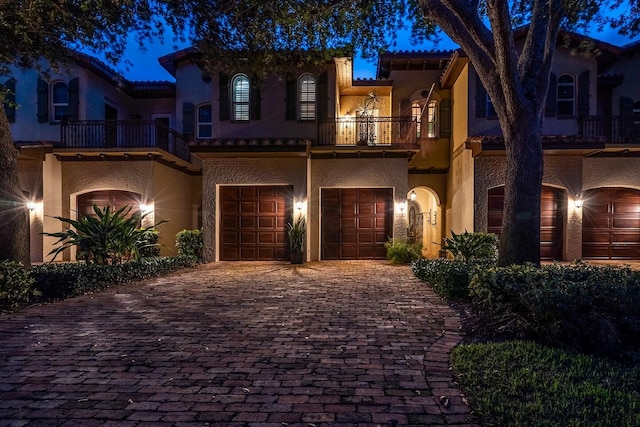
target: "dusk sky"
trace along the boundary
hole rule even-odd
[[[157,59],[178,49],[188,47],[188,43],[176,46],[168,36],[164,43],[157,41],[147,46],[146,52],[141,52],[137,44],[132,41],[124,57],[133,64],[128,66],[122,62],[114,68],[129,80],[136,81],[158,81],[163,80],[174,81],[172,76],[160,66]],[[396,47],[390,50],[430,50],[435,49],[446,50],[458,47],[444,35],[442,41],[436,45],[430,42],[420,45],[411,45],[407,38],[403,40],[399,36]],[[354,62],[354,78],[375,78],[376,60],[366,61],[357,57]],[[589,34],[595,38],[616,45],[621,46],[640,39],[640,36],[632,39],[621,36],[614,31]],[[86,52],[102,59],[101,55],[96,55],[91,52]]]

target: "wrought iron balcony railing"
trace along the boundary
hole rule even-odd
[[[629,116],[587,116],[579,118],[579,134],[583,136],[602,136],[607,139],[607,143],[616,144],[640,144],[640,115],[631,115]]]
[[[317,146],[350,146],[354,145],[373,146],[415,145],[417,141],[417,123],[413,117],[383,117],[367,116],[365,117],[344,117],[321,121],[319,125]]]
[[[146,148],[156,148],[172,154],[186,161],[190,161],[189,143],[177,132],[161,122],[153,120],[92,120],[89,121],[65,122],[61,124],[61,146],[67,148],[90,149],[88,148],[109,149]]]

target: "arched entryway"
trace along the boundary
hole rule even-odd
[[[566,204],[563,190],[549,186],[543,186],[541,194],[541,212],[540,251],[541,259],[546,260],[563,260],[563,242]],[[494,234],[500,235],[501,230],[504,206],[504,186],[500,186],[488,190],[488,204],[487,231]]]
[[[411,189],[408,194],[408,236],[410,241],[417,243],[422,243],[423,249],[423,255],[430,258],[437,257],[441,247],[443,217],[439,199],[436,192],[429,188],[420,186]]]

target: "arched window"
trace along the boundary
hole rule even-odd
[[[575,80],[573,76],[566,74],[559,76],[557,83],[557,109],[559,116],[575,116],[575,111],[574,107],[575,101]]]
[[[316,120],[316,80],[312,75],[306,74],[299,78],[298,86],[299,120]]]
[[[212,113],[211,104],[205,104],[198,107],[197,114],[197,139],[208,139],[212,137]]]
[[[233,120],[238,121],[248,121],[250,118],[250,84],[249,79],[246,75],[238,74],[232,79],[232,104]]]
[[[413,101],[412,104],[411,108],[412,116],[413,119],[416,123],[416,137],[420,139],[421,133],[421,123],[422,107],[419,101]]]
[[[62,82],[57,82],[52,85],[52,122],[59,122],[63,120],[68,117],[68,110],[69,102],[68,87],[66,83]]]
[[[427,138],[437,138],[437,113],[438,109],[437,106],[437,102],[432,100],[427,105]]]

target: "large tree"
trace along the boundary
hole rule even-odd
[[[163,11],[163,3],[143,0],[0,0],[0,77],[7,76],[11,66],[26,67],[43,66],[39,59],[48,60],[41,71],[46,74],[48,67],[62,67],[74,48],[87,48],[103,52],[110,61],[117,61],[124,51],[129,37],[134,33],[142,44],[146,39],[157,37],[163,32],[163,22],[159,20]],[[29,265],[29,251],[28,216],[18,177],[18,150],[14,147],[5,110],[0,107],[0,224],[0,260],[17,260]],[[12,97],[4,89],[0,94],[0,105]],[[4,83],[5,78],[1,78],[0,83]]]
[[[401,26],[410,20],[416,40],[437,34],[434,30],[438,27],[463,49],[478,74],[494,105],[504,137],[506,152],[505,206],[499,253],[499,265],[540,261],[540,198],[543,169],[543,153],[541,139],[542,112],[549,83],[552,62],[561,28],[585,30],[589,26],[612,26],[627,34],[637,33],[639,9],[637,0],[404,0],[235,0],[231,1],[197,0],[177,0],[170,5],[177,7],[173,14],[174,23],[187,23],[196,46],[202,51],[205,65],[218,67],[253,66],[259,69],[273,69],[282,64],[291,64],[291,52],[297,52],[296,60],[314,60],[318,58],[306,57],[299,52],[347,45],[367,54],[386,47]],[[527,23],[523,45],[516,50],[513,30]],[[608,18],[610,7],[618,10]]]

